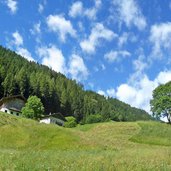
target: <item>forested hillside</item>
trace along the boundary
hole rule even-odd
[[[13,95],[20,94],[27,98],[31,95],[35,95],[39,97],[42,101],[44,105],[46,114],[60,112],[65,116],[74,116],[77,120],[77,122],[86,122],[87,118],[93,115],[101,116],[101,121],[104,121],[110,119],[118,121],[128,121],[143,120],[147,120],[151,118],[145,111],[135,108],[116,99],[110,98],[106,98],[94,92],[90,91],[85,91],[82,85],[79,84],[74,80],[67,79],[63,74],[55,72],[46,66],[38,64],[34,62],[29,62],[25,59],[13,52],[2,47],[0,47],[0,97]]]

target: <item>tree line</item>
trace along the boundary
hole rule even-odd
[[[74,80],[66,78],[62,73],[58,73],[46,66],[39,64],[35,62],[28,61],[24,58],[12,51],[0,46],[0,98],[7,96],[16,95],[20,94],[27,98],[31,95],[35,95],[40,98],[44,106],[46,114],[59,112],[65,116],[71,116],[75,117],[78,123],[85,123],[96,115],[99,116],[101,121],[105,121],[111,119],[117,121],[125,121],[148,120],[152,118],[143,110],[131,107],[131,106],[116,99],[112,98],[107,98],[96,93],[92,91],[86,91],[82,85]]]

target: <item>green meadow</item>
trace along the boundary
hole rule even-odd
[[[8,114],[0,113],[0,171],[55,171],[116,171],[125,171],[142,170],[167,171],[171,170],[171,126],[167,124],[151,121],[147,122],[111,122],[77,126],[76,128],[65,128],[54,125],[39,124],[38,122],[32,120],[16,117]]]

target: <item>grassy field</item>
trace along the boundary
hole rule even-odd
[[[171,126],[166,124],[154,122],[131,122],[127,123],[119,122],[112,122],[80,126],[71,129],[59,127],[54,125],[50,125],[40,124],[34,121],[9,115],[9,114],[0,113],[0,171],[14,171],[12,170],[21,171],[19,170],[28,171],[45,171],[43,170],[52,171],[92,171],[116,171],[151,170],[158,171],[156,170],[164,171],[171,170]]]

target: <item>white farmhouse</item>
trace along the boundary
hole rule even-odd
[[[19,115],[21,112],[21,110],[24,106],[26,102],[26,100],[23,96],[19,95],[17,95],[15,96],[3,97],[0,101],[0,111],[11,114],[18,116],[19,116]]]
[[[66,121],[62,114],[58,113],[56,113],[52,114],[46,115],[43,117],[42,118],[40,121],[40,123],[51,124],[56,124],[62,126],[63,126],[65,121]]]

